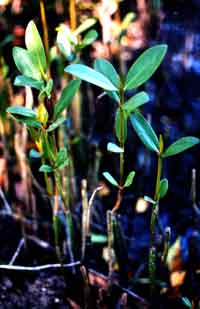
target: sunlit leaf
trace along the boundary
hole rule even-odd
[[[135,17],[136,16],[135,13],[131,12],[127,13],[129,14],[126,14],[122,21],[121,25],[121,29],[122,31],[127,30],[128,27]]]
[[[83,80],[93,84],[106,90],[112,91],[116,91],[117,89],[111,82],[109,79],[102,74],[96,71],[85,65],[79,64],[71,64],[65,68],[65,72],[69,73]]]
[[[118,88],[119,88],[119,80],[120,82],[119,76],[116,71],[112,64],[108,61],[107,60],[102,58],[98,58],[97,60],[96,58],[94,65],[94,69],[102,74],[110,80],[112,84]]]
[[[104,172],[103,175],[107,180],[109,182],[114,186],[118,187],[119,186],[117,182],[109,172]]]
[[[56,168],[62,169],[63,168],[68,165],[69,161],[69,160],[66,148],[62,148],[57,154],[56,156],[56,160],[55,164]]]
[[[122,148],[117,145],[113,143],[109,142],[107,145],[107,150],[111,152],[118,153],[123,153],[124,151]]]
[[[16,77],[14,81],[14,85],[17,86],[27,86],[38,89],[39,90],[41,90],[44,86],[44,82],[41,80],[36,80],[30,77],[22,75],[20,75]]]
[[[62,124],[63,124],[63,122],[67,119],[63,116],[60,117],[55,121],[48,127],[47,132],[50,132],[56,129]]]
[[[124,144],[127,138],[127,116],[124,110],[122,108],[120,113],[120,108],[118,108],[116,112],[115,119],[115,129],[116,135],[118,139],[119,143],[121,140],[121,119],[122,121],[122,140]]]
[[[129,115],[133,112],[139,107],[143,105],[149,101],[149,97],[147,93],[145,92],[140,92],[130,98],[128,101],[126,101],[123,107],[123,108],[127,113]]]
[[[74,32],[75,35],[78,35],[83,32],[90,28],[95,24],[97,20],[94,18],[89,18],[85,20]]]
[[[87,32],[82,41],[80,45],[81,48],[83,48],[89,45],[90,45],[97,39],[98,35],[97,31],[93,30],[91,30]]]
[[[91,242],[93,243],[102,244],[107,243],[107,236],[105,235],[100,234],[96,234],[92,233],[91,236]]]
[[[20,47],[14,47],[13,50],[13,57],[15,64],[20,72],[25,76],[38,80],[41,80],[41,76],[40,72],[37,67],[37,63],[35,62],[33,57],[30,51],[24,49]]]
[[[166,179],[162,179],[160,183],[159,197],[162,198],[167,194],[168,188],[168,180]]]
[[[41,153],[35,150],[36,149],[31,149],[29,153],[29,155],[31,158],[35,158],[36,159],[41,158]]]
[[[131,171],[127,177],[125,182],[124,187],[130,187],[128,186],[132,185],[133,180],[135,176],[135,171]]]
[[[63,90],[60,98],[56,104],[54,108],[54,117],[57,118],[64,110],[64,109],[68,108],[76,92],[80,86],[81,81],[79,80],[72,80]]]
[[[180,153],[198,144],[199,144],[200,140],[198,138],[190,136],[186,137],[181,138],[177,141],[170,145],[164,152],[162,156],[165,157],[167,157],[175,155]]]
[[[12,106],[8,108],[7,109],[6,111],[12,114],[17,116],[18,115],[20,116],[33,118],[37,116],[36,115],[35,111],[32,110],[26,107],[22,106]]]
[[[156,204],[156,201],[154,200],[150,197],[145,195],[144,198],[144,200],[154,205]]]
[[[150,150],[159,153],[159,142],[157,137],[152,127],[151,126],[141,114],[137,112],[134,112],[130,117],[131,123],[138,136],[146,147]]]
[[[133,65],[131,67],[128,72],[126,80],[124,90],[128,90],[139,87],[149,79],[160,65],[167,51],[167,45],[163,44],[159,45],[157,45],[150,48],[143,52]]]
[[[181,299],[184,305],[187,307],[192,309],[192,304],[188,298],[186,297],[181,297]]]
[[[25,34],[25,43],[27,48],[34,56],[37,62],[37,63],[39,70],[45,73],[47,68],[46,57],[44,48],[40,35],[34,22],[32,21],[30,21],[27,26]]]
[[[120,98],[117,92],[115,91],[106,91],[107,95],[111,98],[118,103],[120,102]]]
[[[53,169],[50,165],[44,164],[39,168],[40,173],[41,172],[48,173],[53,172]]]

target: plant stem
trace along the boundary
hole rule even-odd
[[[124,117],[123,110],[122,108],[125,101],[124,96],[123,82],[121,77],[119,92],[120,96],[119,110],[120,108],[120,146],[123,150],[123,152],[120,153],[120,185],[118,190],[117,199],[117,200],[113,209],[112,208],[112,213],[113,213],[118,209],[119,209],[121,203],[123,187],[124,178],[124,133],[125,135],[124,128]]]
[[[40,12],[42,24],[43,30],[43,35],[45,50],[47,58],[48,61],[49,58],[49,45],[48,30],[46,18],[45,7],[44,0],[40,0]]]
[[[156,233],[155,229],[156,225],[156,221],[158,217],[159,205],[159,197],[160,183],[162,171],[162,155],[161,157],[163,150],[163,140],[161,135],[160,138],[160,150],[158,156],[157,171],[156,186],[155,190],[154,199],[157,202],[151,207],[153,207],[151,216],[150,227],[150,242],[149,263],[149,267],[150,287],[150,295],[152,296],[154,292],[155,288],[155,284],[156,264],[156,246],[155,242],[156,238]]]
[[[76,28],[76,13],[75,0],[70,0],[69,3],[69,7],[70,23],[70,27],[73,32]]]

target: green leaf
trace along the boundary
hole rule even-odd
[[[97,234],[92,233],[91,236],[91,242],[94,243],[100,244],[107,243],[107,235]]]
[[[41,123],[34,118],[24,117],[19,116],[19,118],[17,115],[17,120],[22,123],[29,127],[40,128],[41,128]]]
[[[63,116],[60,117],[55,121],[48,127],[47,132],[50,132],[56,129],[62,124],[63,124],[63,122],[67,119]]]
[[[156,201],[154,200],[150,197],[145,195],[144,198],[144,200],[154,205],[156,204]]]
[[[40,153],[34,149],[31,149],[29,153],[29,155],[31,158],[35,158],[36,159],[41,158],[41,153]]]
[[[45,90],[47,94],[48,98],[50,96],[53,88],[53,80],[51,79],[49,79],[46,85]]]
[[[83,32],[92,27],[97,21],[95,18],[89,18],[83,22],[74,32],[75,35],[78,35]]]
[[[136,112],[130,116],[131,123],[138,136],[146,147],[150,150],[159,153],[159,142],[157,137],[153,129],[149,123],[146,120],[139,112]]]
[[[147,93],[145,92],[140,92],[138,93],[132,97],[127,101],[125,103],[123,106],[123,108],[127,113],[129,115],[133,112],[139,107],[142,105],[143,105],[149,101],[149,97]]]
[[[115,128],[116,136],[117,136],[119,143],[121,139],[120,135],[121,137],[120,122],[120,108],[118,108],[116,112],[115,121]],[[121,108],[122,114],[122,121],[123,137],[123,143],[125,143],[127,136],[127,116],[124,110],[122,109]]]
[[[111,81],[102,74],[96,71],[85,65],[79,64],[71,64],[64,69],[64,71],[73,75],[83,80],[93,84],[106,90],[112,91],[116,91],[118,89],[110,82]]]
[[[48,173],[53,172],[53,169],[50,165],[44,164],[39,168],[40,173],[41,172]]]
[[[14,47],[13,50],[13,58],[16,65],[19,71],[25,76],[32,78],[36,80],[41,80],[41,75],[37,67],[37,64],[29,51],[24,49],[20,47]]]
[[[140,86],[150,78],[159,66],[161,63],[167,51],[167,45],[163,44],[159,45],[157,45],[150,48],[143,52],[133,65],[131,67],[128,72],[126,80],[124,90],[128,90],[139,87]]]
[[[119,88],[119,84],[120,80],[119,76],[116,71],[112,64],[108,61],[102,58],[99,58],[95,60],[94,67],[95,70],[102,74],[110,80],[112,84],[118,88]]]
[[[91,30],[87,32],[82,41],[80,45],[81,48],[83,48],[87,46],[92,44],[97,38],[98,37],[98,33],[94,30]]]
[[[57,153],[56,158],[55,164],[56,168],[57,168],[61,169],[68,165],[69,161],[69,160],[66,148],[63,148]]]
[[[135,18],[136,14],[132,12],[130,12],[126,14],[122,21],[121,25],[121,29],[122,31],[127,30],[128,27],[133,20]]]
[[[107,150],[111,152],[118,153],[123,153],[124,151],[122,148],[117,145],[113,143],[109,142],[107,145]]]
[[[177,141],[170,145],[164,152],[162,156],[163,157],[167,157],[175,155],[180,153],[198,144],[199,144],[200,140],[198,138],[190,136],[186,137],[181,138]]]
[[[27,48],[35,58],[36,59],[38,68],[40,72],[46,73],[47,65],[45,52],[44,48],[40,35],[34,22],[32,21],[30,21],[27,26],[25,34],[25,43]]]
[[[127,177],[125,182],[124,187],[129,187],[132,183],[135,176],[135,171],[131,171]]]
[[[64,110],[64,109],[68,108],[76,92],[80,86],[81,81],[79,80],[72,80],[63,90],[60,98],[56,104],[54,108],[54,117],[57,118]]]
[[[160,183],[159,197],[162,198],[167,194],[168,188],[168,180],[165,178],[166,179],[162,179]]]
[[[186,297],[181,297],[181,299],[184,305],[189,308],[192,308],[192,304],[188,298]]]
[[[8,108],[7,109],[6,111],[14,115],[19,116],[32,118],[36,117],[36,113],[31,109],[27,108],[23,106],[12,106]]]
[[[16,77],[14,81],[14,85],[17,86],[28,86],[34,88],[38,89],[36,90],[41,90],[44,86],[44,82],[41,80],[36,80],[30,77],[22,75],[20,75]]]
[[[114,186],[119,187],[119,184],[117,182],[109,172],[104,172],[103,175],[107,180],[109,182]]]

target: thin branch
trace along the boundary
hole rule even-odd
[[[11,265],[0,265],[0,269],[7,270],[25,271],[28,271],[35,272],[50,269],[54,269],[65,268],[69,268],[80,265],[81,264],[80,261],[77,261],[77,262],[66,264],[60,265],[62,264],[50,264],[35,266],[29,266]]]
[[[9,263],[9,265],[13,265],[17,258],[21,250],[21,249],[24,245],[24,238],[22,238],[19,243],[17,248],[14,254]]]

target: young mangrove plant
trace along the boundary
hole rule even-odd
[[[61,171],[69,164],[70,158],[68,149],[64,148],[59,149],[56,141],[55,130],[59,127],[64,124],[65,118],[62,114],[65,109],[69,108],[71,102],[80,85],[80,80],[72,80],[63,90],[60,97],[57,102],[54,100],[53,89],[53,80],[49,77],[48,70],[47,59],[42,41],[39,33],[34,22],[30,21],[26,29],[25,36],[26,49],[19,47],[13,47],[13,57],[16,65],[21,74],[15,78],[14,86],[28,86],[39,90],[38,101],[38,106],[34,105],[32,109],[22,106],[12,106],[7,108],[7,112],[17,119],[21,123],[27,126],[29,133],[37,148],[31,150],[30,155],[41,159],[42,163],[39,170],[44,173],[47,191],[50,196],[55,195],[55,200],[53,212],[53,224],[57,251],[60,257],[58,240],[59,238],[58,232],[59,228],[59,209],[56,194],[60,195],[64,206],[62,210],[65,217],[65,221],[68,247],[71,260],[73,259],[72,246],[72,219],[70,210],[64,190],[62,186],[61,177]],[[53,175],[56,188],[52,190],[51,179],[48,174]]]
[[[65,68],[65,72],[69,73],[83,80],[102,88],[106,94],[110,96],[117,104],[115,119],[115,132],[118,143],[108,143],[107,150],[119,155],[119,180],[117,180],[107,171],[102,174],[113,186],[118,188],[117,200],[112,210],[112,213],[119,209],[121,202],[123,190],[131,185],[135,175],[135,171],[131,171],[125,178],[124,171],[124,148],[127,136],[127,122],[129,119],[135,131],[147,149],[156,153],[158,157],[157,174],[155,193],[154,198],[146,197],[144,198],[153,204],[152,211],[150,229],[151,236],[150,241],[149,264],[150,284],[152,292],[155,284],[156,258],[155,231],[156,221],[158,217],[159,201],[166,195],[168,188],[168,179],[161,179],[162,175],[162,167],[163,159],[182,152],[199,143],[199,139],[191,136],[181,138],[164,150],[164,143],[162,135],[158,138],[152,127],[143,116],[139,110],[140,107],[149,101],[149,97],[147,93],[142,91],[134,95],[130,99],[126,100],[126,95],[128,91],[135,89],[144,84],[154,73],[161,63],[167,51],[167,47],[164,43],[152,47],[143,52],[133,64],[128,71],[127,76],[120,76],[110,62],[104,59],[97,59],[94,64],[94,69],[82,64],[71,64]],[[112,247],[114,240],[108,244]],[[109,228],[109,236],[111,232]],[[109,224],[109,227],[114,225]]]

